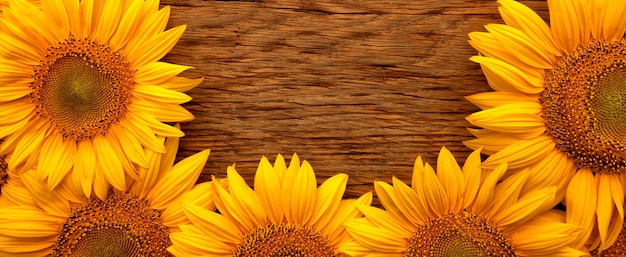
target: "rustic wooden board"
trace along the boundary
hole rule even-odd
[[[483,24],[501,22],[495,0],[453,0],[449,1],[391,0],[298,0],[232,1],[168,0],[161,3],[171,6],[171,26],[187,24],[187,31],[164,61],[194,66],[195,70],[183,73],[188,77],[205,77],[204,83],[188,92],[194,99],[184,106],[197,116],[194,121],[181,124],[186,136],[181,139],[179,159],[210,147],[211,154],[200,181],[208,181],[211,175],[225,176],[226,166],[236,163],[237,169],[251,185],[259,158],[264,155],[273,161],[277,152],[289,159],[294,152],[311,163],[320,181],[337,173],[347,173],[350,177],[346,197],[354,197],[373,190],[372,182],[376,180],[391,181],[392,175],[410,183],[413,163],[418,154],[435,166],[437,153],[442,146],[449,148],[461,163],[470,152],[461,142],[472,138],[466,129],[469,125],[463,118],[479,109],[463,99],[468,95],[489,90],[479,66],[467,59],[477,52],[467,43],[469,31],[484,31]],[[548,19],[546,1],[522,1]]]

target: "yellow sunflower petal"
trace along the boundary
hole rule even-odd
[[[493,218],[494,222],[503,227],[511,225],[517,222],[525,222],[532,217],[542,211],[540,207],[545,206],[545,202],[552,202],[556,192],[556,187],[550,187],[538,190],[537,190],[522,197],[519,201],[508,208],[497,214]]]
[[[278,178],[279,183],[281,183],[281,186],[284,179],[285,174],[287,171],[287,167],[284,158],[281,154],[278,154],[276,158],[273,166],[275,173]]]
[[[344,194],[346,186],[348,179],[348,175],[344,174],[338,174],[329,178],[320,185],[317,191],[317,199],[314,211],[313,212],[314,214],[308,222],[308,224],[312,226],[316,224],[321,223],[320,220],[323,216],[333,212],[338,208]],[[277,195],[275,199],[281,199]],[[319,224],[319,226],[323,226],[326,224]]]
[[[30,173],[26,171],[21,177],[37,205],[49,213],[61,217],[66,216],[70,211],[70,206],[69,202],[58,195],[57,192],[51,192],[44,184],[39,181]]]
[[[137,29],[135,33],[137,35],[130,38],[125,49],[129,52],[129,60],[136,60],[137,56],[147,50],[139,47],[139,45],[155,35],[156,35],[164,30],[169,19],[170,13],[170,7],[167,6],[157,11],[153,8],[147,7],[147,6],[156,4],[158,9],[159,1],[146,1],[143,11],[145,16],[142,20],[144,21]],[[142,65],[136,65],[131,68],[136,68]]]
[[[571,1],[566,1],[552,0],[547,2],[550,10],[559,10],[550,12],[550,25],[555,42],[560,49],[564,52],[569,53],[581,43],[581,24],[584,24],[583,14],[577,13],[577,9],[576,5],[579,0]]]
[[[531,96],[523,94],[519,94],[511,92],[496,92],[487,92],[475,94],[466,97],[466,99],[483,110],[497,107],[503,105],[511,103],[538,102],[538,96]]]
[[[170,171],[174,165],[174,164],[179,147],[179,143],[180,137],[168,137],[165,141],[164,146],[166,150],[161,156],[161,158],[159,170],[159,174],[164,174]],[[180,130],[180,124],[176,123],[173,127],[175,129]]]
[[[556,47],[549,27],[538,14],[526,6],[518,2],[511,0],[498,0],[500,15],[507,25],[520,29],[531,38],[537,41],[538,45],[545,51],[553,55],[558,56],[561,54]]]
[[[168,53],[179,40],[186,28],[186,25],[182,25],[161,33],[143,42],[137,43],[136,49],[129,53],[129,59],[134,60],[131,65],[134,67],[140,67],[150,62],[154,62],[160,59]]]
[[[372,250],[360,244],[355,241],[350,241],[352,242],[346,243],[341,245],[339,249],[341,252],[346,254],[349,256],[358,256],[379,257],[401,257],[404,255],[401,253],[386,253],[382,254],[372,253]]]
[[[163,83],[173,78],[177,75],[186,70],[193,68],[194,67],[189,66],[174,64],[163,62],[152,62],[138,68],[135,75],[135,82],[142,84],[150,85],[159,84]]]
[[[379,200],[389,214],[394,217],[395,220],[400,223],[405,227],[413,227],[412,222],[408,219],[397,205],[396,202],[398,200],[393,187],[388,184],[381,181],[375,181],[374,184],[375,190]]]
[[[484,27],[505,46],[504,47],[511,51],[514,55],[525,63],[534,67],[542,69],[548,69],[553,68],[554,56],[548,53],[543,51],[540,44],[536,43],[533,39],[517,28],[501,24],[489,24]]]
[[[101,165],[97,165],[94,173],[93,186],[93,192],[95,196],[101,199],[106,199],[107,196],[110,188],[110,182],[106,179],[104,174],[106,171],[102,169]]]
[[[136,24],[142,19],[141,13],[144,1],[138,0],[133,0],[126,11],[122,15],[116,32],[111,37],[110,44],[115,52],[126,46],[127,43],[136,31],[138,26]]]
[[[587,243],[588,249],[594,249],[598,251],[603,251],[615,246],[619,244],[619,240],[621,240],[620,236],[624,236],[622,234],[624,221],[623,216],[617,215],[612,215],[609,224],[610,224],[608,228],[606,240],[604,241],[599,237],[595,235],[595,239],[589,246],[589,240]],[[596,234],[595,230],[593,234]]]
[[[623,210],[624,206],[623,204],[624,194],[617,175],[607,174],[596,174],[595,176],[598,186],[598,195],[596,212],[599,235],[601,243],[599,250],[603,250],[611,246],[616,239],[623,226],[624,215]],[[620,211],[615,214],[616,209]]]
[[[429,164],[425,164],[424,179],[424,185],[425,199],[431,210],[433,212],[437,215],[443,215],[445,211],[449,210],[450,208],[448,201],[447,202],[448,195],[441,183],[437,178],[435,173],[433,169]]]
[[[172,228],[176,228],[182,224],[186,224],[188,220],[184,214],[182,206],[183,202],[197,206],[198,206],[204,209],[214,211],[216,208],[213,198],[213,182],[205,182],[196,185],[190,190],[182,194],[178,200],[171,203],[167,208],[162,211],[161,216],[164,225]]]
[[[2,108],[3,111],[8,111],[8,109],[14,109],[9,106],[11,105],[15,105],[15,103],[20,103],[19,99],[31,93],[32,91],[30,88],[19,85],[3,85],[0,89],[0,102],[4,102],[0,105],[6,106],[8,108]],[[26,105],[25,108],[16,109],[9,114],[1,116],[7,119],[0,121],[0,124],[10,124],[21,120],[34,110],[34,106],[30,105]]]
[[[530,76],[533,76],[537,78],[543,79],[544,75],[544,71],[531,66],[525,63],[508,51],[508,49],[504,47],[502,43],[494,37],[491,33],[485,32],[472,32],[468,34],[471,40],[468,41],[470,45],[476,49],[484,56],[493,58],[501,60],[507,63],[512,64],[519,69]]]
[[[466,140],[468,141],[463,141],[463,144],[472,149],[476,149],[483,148],[482,152],[488,155],[492,155],[521,140],[526,139],[531,139],[535,138],[543,133],[538,131],[532,134],[530,134],[528,138],[524,137],[518,137],[518,134],[512,134],[494,131],[486,129],[467,129],[470,133],[477,137],[476,139]]]
[[[129,133],[134,137],[138,139],[141,144],[145,146],[150,150],[159,153],[165,152],[165,148],[162,143],[150,129],[147,125],[142,123],[135,119],[127,119],[124,125]],[[141,114],[141,111],[137,112]]]
[[[495,198],[489,212],[489,216],[494,216],[498,213],[502,212],[509,208],[517,202],[524,186],[529,176],[527,170],[523,170],[514,174],[510,176],[505,180],[499,183],[496,187],[494,194]]]
[[[554,150],[555,144],[552,138],[546,135],[542,135],[532,140],[521,140],[492,155],[483,162],[483,168],[495,168],[499,163],[507,162],[510,169],[516,169],[530,166],[538,160],[546,156],[550,151]]]
[[[50,27],[46,26],[41,26],[38,24],[44,24],[44,17],[42,11],[37,7],[27,1],[13,1],[7,10],[3,11],[3,16],[12,21],[13,24],[20,27],[18,31],[15,32],[23,35],[22,40],[29,41],[35,43],[40,48],[46,49],[52,43],[57,41]]]
[[[450,209],[451,210],[457,211],[461,209],[462,201],[462,196],[465,190],[464,178],[460,168],[454,157],[449,150],[442,146],[437,159],[437,176],[448,196]]]
[[[534,165],[530,167],[529,172],[531,175],[525,185],[524,191],[531,191],[540,188],[544,188],[550,186],[557,186],[557,194],[555,198],[559,201],[564,198],[567,185],[576,172],[573,160],[569,159],[567,155],[559,151],[550,151],[547,155],[542,158]],[[558,204],[556,202],[552,205]]]
[[[80,175],[81,186],[83,191],[87,197],[91,196],[92,185],[94,180],[96,168],[96,156],[94,147],[91,141],[85,140],[78,142],[78,147],[76,157],[84,161],[76,163],[75,168],[75,172],[79,173]]]
[[[491,206],[496,184],[504,174],[507,170],[507,163],[502,163],[495,168],[485,179],[479,190],[473,203],[471,211],[478,214],[484,214],[488,211],[490,206]]]
[[[286,221],[292,223],[296,222],[296,213],[292,213],[292,198],[291,194],[294,189],[296,185],[296,176],[300,169],[299,160],[298,156],[294,153],[291,159],[290,164],[284,174],[284,177],[282,183],[282,194],[281,200],[284,213]]]
[[[49,239],[35,238],[34,240],[31,238],[22,238],[18,239],[9,237],[0,236],[0,247],[5,251],[0,251],[0,256],[13,257],[34,257],[47,256],[49,253],[51,248],[54,244],[54,241]]]
[[[484,74],[490,87],[497,91],[510,92],[516,92],[524,94],[539,94],[543,89],[543,80],[532,76],[528,76],[518,68],[506,62],[493,58],[481,56],[473,56],[469,60],[480,64]]]
[[[545,121],[538,115],[541,109],[541,105],[536,102],[527,102],[523,103],[512,103],[503,105],[490,109],[477,112],[465,118],[473,125],[478,126],[498,132],[515,134],[513,133],[522,133],[530,131],[537,132],[541,132],[545,131]]]
[[[293,216],[293,222],[297,224],[308,224],[309,219],[312,217],[317,199],[317,183],[315,174],[310,164],[305,160],[296,175],[295,182],[291,196],[291,212]]]
[[[330,241],[330,245],[334,248],[351,238],[347,236],[347,232],[345,228],[345,223],[356,218],[362,217],[362,215],[356,206],[371,205],[372,199],[372,193],[368,192],[355,199],[350,199],[341,201],[339,206],[334,214],[335,215],[329,215],[331,218],[327,226],[321,229],[321,233],[326,235]]]
[[[177,198],[183,193],[188,191],[192,188],[203,169],[204,166],[209,156],[210,150],[204,150],[182,160],[172,167],[171,171],[162,178],[160,180],[152,189],[148,194],[147,197],[150,201],[150,206],[154,209],[160,210],[164,209],[171,204],[172,201]]]
[[[165,137],[183,137],[184,133],[179,129],[161,122],[154,117],[149,115],[145,115],[137,114],[133,112],[128,112],[126,115],[129,120],[139,121],[141,123],[147,125],[151,129],[154,134]]]
[[[9,169],[16,169],[18,165],[26,161],[30,156],[36,148],[40,148],[44,138],[46,136],[48,129],[42,120],[37,120],[30,123],[26,130],[30,131],[30,133],[22,133],[25,135],[16,136],[7,138],[5,142],[2,146],[8,146],[12,144],[19,137],[19,142],[17,142],[15,148],[12,153],[11,158],[12,161],[9,164]],[[24,168],[30,168],[29,166]]]
[[[358,219],[346,222],[346,229],[355,240],[367,248],[374,249],[379,252],[400,253],[406,249],[406,241],[390,231],[378,228],[371,225],[363,219]]]
[[[575,237],[572,236],[580,232],[575,225],[558,222],[532,222],[521,229],[517,230],[512,233],[511,238],[513,244],[517,247],[517,251],[524,254],[524,256],[559,256],[557,255],[552,255],[561,248],[569,246]],[[571,256],[581,256],[579,255],[568,255]],[[569,247],[567,252],[571,251]]]
[[[605,40],[610,41],[621,39],[626,31],[626,26],[623,25],[626,24],[626,17],[623,15],[626,11],[626,5],[618,1],[606,1],[606,8],[604,11],[603,21],[602,26],[604,38]],[[594,12],[589,12],[592,14]]]
[[[182,122],[189,121],[194,119],[194,115],[184,108],[177,104],[163,103],[154,103],[150,101],[145,100],[141,98],[136,98],[133,104],[129,105],[129,111],[134,111],[138,113],[148,114],[153,116],[162,122]]]
[[[0,235],[7,237],[20,238],[35,238],[33,237],[44,238],[51,237],[56,238],[65,218],[49,215],[35,207],[25,206],[11,206],[0,209]]]
[[[393,217],[391,216],[385,211],[376,207],[370,206],[358,206],[358,208],[363,214],[368,221],[374,226],[383,228],[389,231],[393,231],[397,233],[398,237],[403,238],[410,238],[413,232],[409,227],[403,226],[395,221]]]
[[[112,134],[116,135],[119,141],[124,153],[132,162],[137,164],[141,167],[148,167],[148,162],[143,148],[141,144],[137,138],[122,130],[121,126],[112,126],[110,130]]]
[[[0,126],[5,125],[9,125],[18,122],[25,119],[28,120],[27,116],[28,117],[35,107],[30,105],[26,100],[22,101],[18,100],[19,101],[13,101],[6,103],[0,103],[0,117],[2,117],[2,120],[0,120]],[[0,89],[0,94],[4,93],[2,90],[3,86]],[[11,94],[10,92],[6,94]]]
[[[12,205],[35,206],[37,205],[32,195],[28,189],[24,185],[21,180],[17,180],[9,179],[8,183],[2,185],[2,193],[0,196],[1,199],[8,202]]]
[[[216,213],[192,204],[183,203],[183,209],[186,215],[191,221],[197,227],[205,234],[211,238],[213,238],[217,241],[233,243],[237,244],[240,242],[242,235],[236,223],[235,225],[230,219]]]
[[[232,256],[232,251],[228,245],[204,235],[191,233],[171,233],[170,238],[174,244],[167,250],[177,256],[206,256],[206,252],[210,252],[214,256]]]
[[[44,14],[44,18],[46,21],[47,26],[52,27],[51,31],[55,36],[56,41],[60,41],[68,37],[70,33],[70,19],[65,4],[66,1],[56,1],[58,2],[48,1],[41,1],[41,8]],[[72,1],[67,1],[68,2],[74,2]],[[70,5],[72,3],[67,3]]]
[[[4,34],[0,34],[0,43],[4,46],[0,51],[4,57],[12,58],[8,60],[15,60],[19,61],[19,63],[27,65],[38,65],[41,54],[37,49],[32,47],[13,37]]]
[[[99,12],[100,14],[96,29],[92,32],[94,36],[105,42],[109,41],[111,37],[115,32],[122,16],[122,10],[123,6],[119,2],[113,1],[105,1],[102,12]]]
[[[235,220],[239,222],[244,230],[248,232],[257,227],[261,227],[265,225],[267,221],[267,216],[261,206],[261,204],[257,194],[251,189],[248,186],[244,180],[231,165],[227,170],[228,185],[230,193],[225,190],[219,183],[216,183],[216,189],[224,209],[222,209],[218,204],[218,207],[222,213],[228,212]]]
[[[126,190],[126,183],[124,175],[124,170],[121,161],[117,157],[114,150],[108,140],[103,136],[96,136],[93,140],[94,147],[96,150],[97,162],[100,167],[104,172],[102,172],[107,181],[115,188],[119,190]]]
[[[75,142],[65,139],[59,134],[54,133],[47,138],[42,145],[41,150],[44,154],[39,158],[38,169],[42,170],[44,174],[48,174],[48,186],[51,190],[56,187],[68,173],[73,166],[75,157],[77,153],[76,144]]]
[[[572,247],[579,248],[583,245],[591,233],[594,225],[595,212],[595,208],[589,208],[589,206],[597,206],[598,192],[594,176],[590,170],[586,169],[580,169],[570,182],[566,192],[565,202],[568,209],[566,213],[566,219],[568,223],[575,224],[584,230],[577,238]]]
[[[181,104],[190,101],[191,97],[183,93],[171,90],[158,86],[141,84],[137,84],[134,89],[136,94],[144,98],[149,99],[153,101],[160,102],[176,104]]]
[[[480,154],[482,149],[479,149],[472,152],[467,158],[462,168],[463,175],[464,179],[465,189],[463,196],[463,204],[462,208],[467,209],[473,202],[477,195],[479,190],[482,183],[481,175],[482,171],[480,167],[481,163]]]
[[[429,208],[429,206],[425,203],[424,196],[421,196],[422,200],[415,191],[394,176],[392,179],[393,184],[394,194],[397,196],[394,202],[396,207],[400,210],[405,217],[415,226],[424,225],[433,212]]]

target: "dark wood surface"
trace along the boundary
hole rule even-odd
[[[477,52],[467,43],[469,31],[485,31],[483,24],[501,23],[496,0],[453,0],[449,1],[391,0],[298,0],[233,1],[167,0],[161,4],[171,6],[171,26],[187,24],[187,31],[164,61],[197,67],[183,74],[187,77],[204,77],[204,83],[187,93],[194,99],[185,106],[197,117],[193,121],[181,124],[186,136],[180,140],[179,159],[207,148],[211,148],[211,154],[200,181],[207,181],[213,173],[219,177],[225,176],[227,166],[236,163],[237,169],[251,185],[259,159],[265,155],[272,161],[279,152],[288,159],[296,151],[302,160],[308,160],[316,172],[319,182],[337,173],[347,173],[350,177],[345,197],[354,197],[372,190],[374,180],[391,181],[392,175],[410,183],[413,162],[418,155],[434,166],[439,149],[444,146],[450,149],[461,163],[470,152],[461,142],[472,138],[466,129],[469,125],[463,118],[479,109],[464,99],[468,95],[490,90],[478,65],[467,60]],[[548,19],[546,1],[522,1]]]

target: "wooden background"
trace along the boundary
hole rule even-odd
[[[373,189],[373,180],[391,181],[393,175],[409,183],[414,159],[419,155],[434,166],[440,147],[445,146],[453,152],[461,164],[471,151],[460,142],[472,138],[465,128],[470,124],[463,118],[479,109],[463,98],[468,95],[490,90],[478,65],[467,59],[477,52],[467,43],[469,31],[485,31],[483,24],[502,23],[495,0],[289,0],[229,1],[165,0],[162,4],[171,6],[170,27],[187,24],[188,28],[176,47],[165,57],[165,61],[197,67],[183,74],[188,77],[205,77],[204,83],[187,93],[194,99],[185,105],[197,118],[193,121],[181,124],[186,136],[180,140],[179,159],[210,147],[211,153],[200,181],[208,181],[211,174],[225,176],[227,166],[236,163],[237,169],[251,185],[259,159],[265,154],[272,162],[278,152],[289,159],[294,151],[313,166],[319,182],[337,173],[347,173],[350,177],[345,197],[356,197]],[[548,19],[546,1],[521,1]]]

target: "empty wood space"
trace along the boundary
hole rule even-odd
[[[204,77],[204,83],[187,93],[194,99],[185,105],[197,118],[181,125],[186,136],[180,140],[179,159],[209,147],[211,154],[200,181],[210,180],[211,176],[225,177],[227,166],[236,163],[236,168],[251,185],[260,157],[266,155],[272,162],[279,152],[288,160],[295,151],[301,159],[309,161],[316,172],[319,182],[337,173],[346,173],[350,177],[345,197],[354,197],[373,190],[372,182],[376,180],[389,181],[393,175],[409,184],[415,158],[420,155],[435,167],[438,150],[444,146],[451,150],[461,163],[470,152],[461,142],[472,138],[466,129],[470,124],[463,118],[479,109],[464,99],[468,95],[490,90],[478,65],[467,59],[477,53],[467,42],[469,31],[485,31],[483,24],[502,23],[495,0],[456,0],[444,1],[426,0],[304,0],[228,1],[168,0],[161,3],[172,7],[169,27],[187,24],[187,30],[179,42],[166,57],[164,61],[196,67],[182,75],[189,77]],[[546,1],[521,1],[548,19]]]

